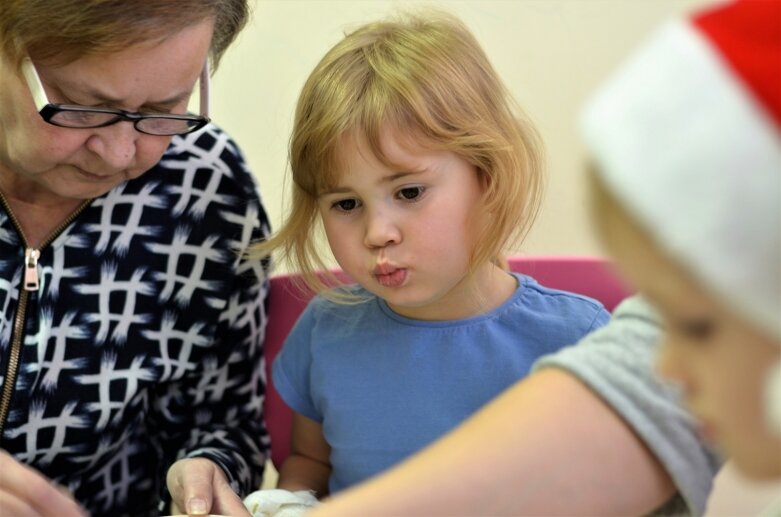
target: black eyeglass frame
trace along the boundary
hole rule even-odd
[[[60,127],[76,129],[91,129],[109,126],[121,121],[130,121],[138,132],[155,136],[171,136],[189,134],[202,128],[210,122],[208,115],[209,105],[209,64],[207,58],[199,79],[200,115],[143,113],[117,109],[53,103],[49,101],[36,69],[30,58],[26,57],[22,62],[22,71],[39,114],[45,122]],[[104,113],[116,116],[114,118],[102,123],[93,125],[67,125],[51,119],[56,115],[63,112]],[[163,120],[180,120],[194,122],[185,131],[167,132],[151,132],[138,126],[141,121],[150,119]]]

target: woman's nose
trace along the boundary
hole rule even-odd
[[[383,247],[401,242],[401,232],[399,227],[391,215],[384,211],[367,212],[366,231],[365,229],[364,243],[367,247],[372,248]]]
[[[102,158],[106,165],[115,171],[119,171],[127,168],[135,161],[137,140],[142,135],[134,128],[133,124],[125,121],[121,121],[109,126],[95,129],[93,134],[87,141],[86,145],[88,149]]]

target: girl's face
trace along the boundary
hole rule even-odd
[[[480,177],[475,167],[453,152],[428,150],[414,145],[402,145],[392,132],[385,131],[381,141],[383,151],[391,162],[399,164],[399,168],[389,168],[376,159],[361,139],[346,137],[342,141],[340,155],[344,168],[337,186],[319,196],[318,205],[330,246],[338,263],[358,283],[387,302],[398,313],[415,319],[455,319],[470,315],[466,282],[469,260],[475,241],[475,225],[480,216],[482,189]]]
[[[28,202],[46,204],[70,202],[92,198],[103,194],[124,181],[138,177],[157,163],[170,142],[170,137],[153,136],[140,133],[128,121],[101,128],[89,129],[60,128],[46,123],[37,112],[27,85],[22,76],[4,58],[0,59],[0,129],[0,186],[6,194]],[[117,108],[137,112],[183,113],[207,55],[213,29],[211,21],[206,21],[158,42],[136,46],[111,54],[89,55],[67,65],[55,67],[42,63],[35,63],[49,102]]]
[[[781,477],[781,437],[770,429],[765,408],[765,386],[768,374],[781,358],[781,345],[745,322],[698,285],[683,269],[660,253],[652,241],[622,214],[614,213],[603,218],[602,231],[608,247],[631,282],[660,310],[665,322],[665,337],[658,359],[658,369],[662,375],[678,383],[683,389],[689,408],[697,418],[704,437],[718,444],[745,474],[758,478]]]

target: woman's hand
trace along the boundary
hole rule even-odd
[[[83,517],[87,514],[71,496],[37,471],[30,467],[19,462],[5,451],[0,449],[0,515],[11,515],[21,517],[30,517],[55,515],[65,517]]]
[[[206,458],[192,458],[179,460],[171,466],[167,474],[167,487],[172,497],[171,514],[205,515],[210,513],[235,517],[250,516],[239,496],[232,490],[223,471],[217,464]]]

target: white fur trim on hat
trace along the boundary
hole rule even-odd
[[[668,254],[683,265],[725,303],[777,339],[781,339],[781,144],[773,121],[724,62],[709,41],[688,22],[681,20],[668,23],[603,87],[585,109],[582,119],[582,133],[607,187]]]

